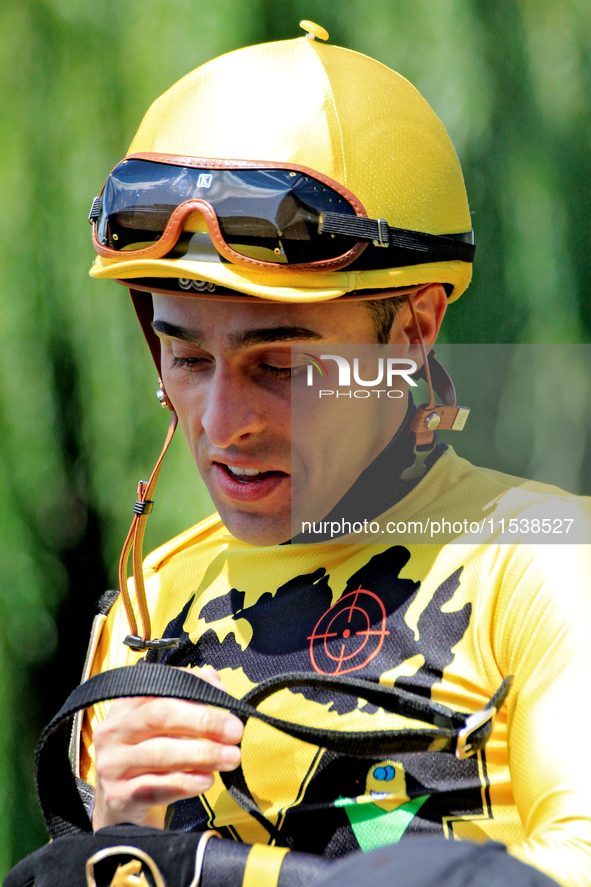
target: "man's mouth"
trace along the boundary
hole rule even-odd
[[[273,471],[266,471],[254,468],[241,468],[236,466],[224,465],[225,468],[232,478],[242,483],[250,483],[260,481],[266,478],[274,475],[283,474],[283,472]]]
[[[217,489],[226,497],[231,500],[244,503],[261,501],[290,482],[290,474],[280,470],[266,470],[262,468],[236,466],[225,463],[214,461],[213,466]],[[289,498],[289,485],[286,489],[286,494]]]

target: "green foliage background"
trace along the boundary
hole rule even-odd
[[[446,124],[463,164],[478,242],[474,282],[446,319],[446,340],[467,343],[589,343],[591,331],[591,187],[591,4],[586,0],[285,0],[100,0],[2,0],[0,7],[0,275],[0,502],[0,874],[46,839],[34,795],[31,760],[37,736],[79,677],[95,600],[116,582],[117,554],[127,528],[137,480],[149,473],[168,421],[155,402],[155,373],[124,290],[113,283],[88,279],[93,253],[85,216],[109,169],[123,156],[147,106],[182,75],[212,57],[250,43],[300,36],[298,21],[307,17],[327,27],[331,41],[373,56],[404,74],[419,88]],[[208,513],[209,503],[179,436],[164,468],[146,551]],[[569,475],[574,490],[589,492],[589,378],[582,364],[573,370],[578,383],[571,399],[539,400],[545,421],[574,433],[580,445]],[[264,95],[252,95],[252,118],[268,113]],[[503,401],[502,387],[490,394],[491,408]],[[520,408],[532,406],[529,393]]]

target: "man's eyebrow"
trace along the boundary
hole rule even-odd
[[[235,334],[230,337],[230,341],[233,347],[240,347],[277,342],[285,342],[301,340],[308,341],[313,340],[317,341],[324,338],[320,333],[303,327],[272,327],[247,330],[239,334]]]
[[[237,348],[277,342],[302,341],[318,341],[325,338],[316,331],[304,327],[286,326],[283,327],[258,328],[231,335],[229,339],[231,347]],[[160,333],[166,336],[199,345],[203,343],[203,334],[199,331],[186,328],[161,320],[152,321],[152,327],[156,333]]]
[[[192,330],[161,320],[154,320],[151,325],[154,332],[162,334],[166,336],[199,345],[203,338],[201,332],[197,330]]]

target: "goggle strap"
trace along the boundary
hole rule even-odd
[[[102,200],[101,196],[97,196],[93,200],[88,218],[89,224],[96,220],[100,217]]]
[[[319,225],[319,232],[349,236],[361,240],[370,240],[381,246],[391,246],[397,248],[410,250],[451,260],[455,259],[467,262],[473,262],[475,251],[475,244],[456,239],[453,235],[435,235],[385,225],[383,219],[372,219],[340,213],[324,212]],[[386,229],[390,243],[385,242]]]

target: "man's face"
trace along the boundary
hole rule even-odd
[[[297,485],[297,501],[315,502],[320,510],[312,519],[321,519],[388,443],[405,415],[406,399],[393,401],[387,412],[371,403],[365,422],[356,423],[348,444],[334,447],[328,438],[332,423],[322,423],[326,431],[295,435],[292,448],[291,384],[294,372],[303,382],[306,365],[301,355],[292,354],[292,345],[305,346],[294,350],[325,353],[329,344],[376,344],[376,335],[368,311],[361,302],[332,302],[310,305],[240,303],[154,295],[154,328],[161,339],[163,383],[176,411],[200,473],[226,526],[235,537],[255,545],[279,544],[291,538],[292,484]],[[408,341],[396,317],[391,341],[403,343]]]

